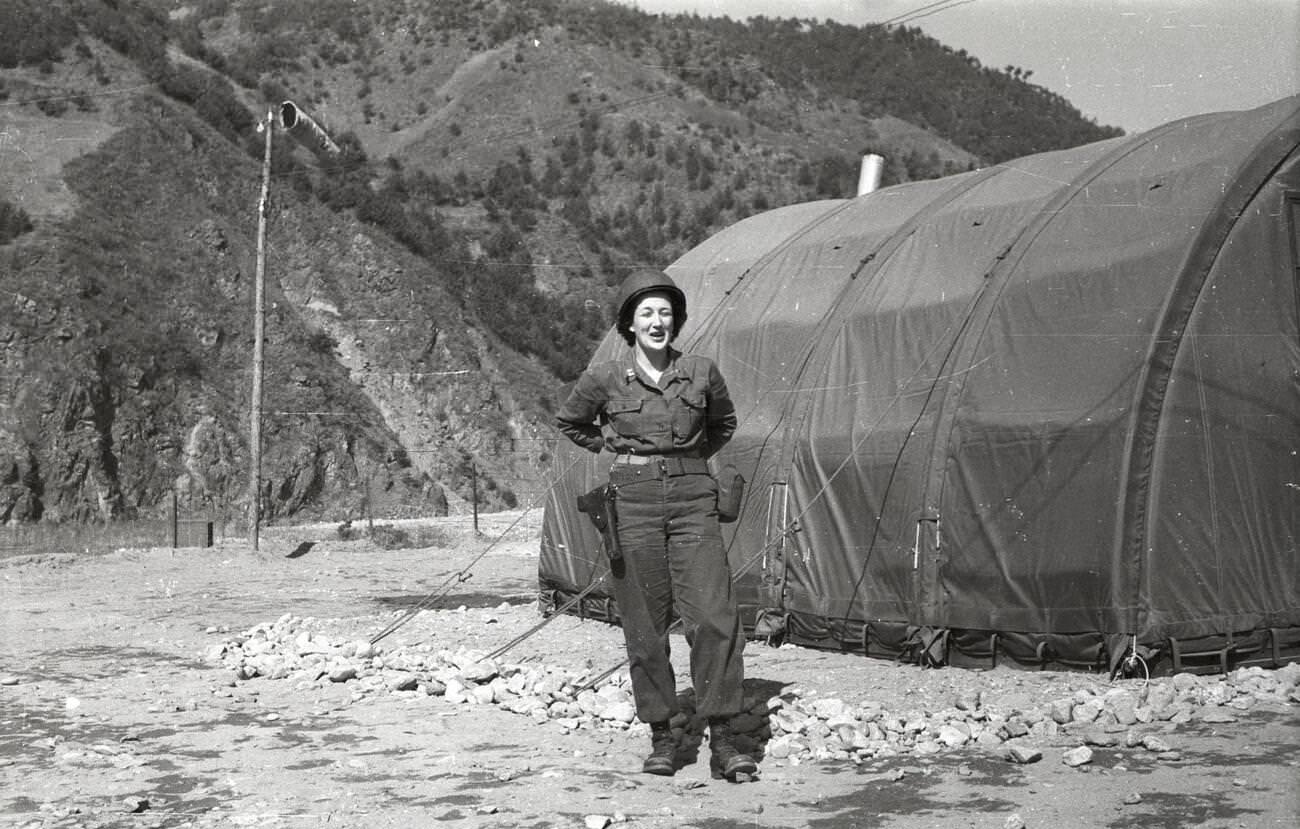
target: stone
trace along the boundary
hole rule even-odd
[[[254,639],[244,643],[241,648],[245,655],[250,656],[256,656],[270,652],[275,649],[274,643],[264,639]]]
[[[461,672],[462,676],[466,681],[474,683],[484,683],[489,682],[498,675],[498,669],[489,662],[479,661],[461,667]]]
[[[966,744],[970,739],[970,733],[969,728],[964,728],[960,726],[949,724],[941,727],[936,737],[938,742],[950,749],[954,749]]]
[[[585,690],[577,696],[576,702],[581,710],[585,713],[594,716],[598,716],[601,711],[608,707],[609,701],[601,696],[590,690]]]
[[[1117,722],[1122,725],[1131,725],[1138,721],[1137,709],[1138,702],[1135,696],[1127,691],[1121,690],[1116,693],[1107,695],[1106,703]]]
[[[790,708],[784,708],[771,714],[770,721],[774,733],[783,732],[789,734],[796,734],[801,733],[811,719]]]
[[[811,706],[812,712],[815,716],[827,720],[839,717],[851,716],[850,708],[842,700],[831,698],[827,698],[814,701]]]
[[[851,703],[833,697],[817,698],[798,686],[766,699],[750,694],[731,726],[745,749],[792,767],[806,762],[862,763],[893,757],[926,758],[975,746],[1015,763],[1036,763],[1044,756],[1036,746],[1061,746],[1065,765],[1087,766],[1094,748],[1142,747],[1164,762],[1182,758],[1163,738],[1142,734],[1142,723],[1162,724],[1165,734],[1186,721],[1231,724],[1253,707],[1300,703],[1300,663],[1279,670],[1241,669],[1219,679],[1186,675],[1147,681],[1100,682],[1084,678],[1051,683],[1001,681],[986,690],[952,687],[944,697],[920,699],[906,710],[887,710],[876,700]],[[595,729],[643,737],[646,729],[636,719],[627,672],[620,672],[582,692],[593,672],[533,664],[506,664],[475,651],[439,649],[427,644],[397,645],[380,651],[365,641],[341,635],[332,642],[304,619],[282,618],[205,648],[208,660],[236,673],[226,684],[237,689],[256,687],[237,684],[242,678],[290,679],[296,692],[319,693],[324,682],[350,682],[351,704],[379,694],[424,690],[426,695],[442,695],[453,704],[493,705],[565,732]],[[687,743],[706,730],[692,691],[686,690],[673,725]],[[19,684],[19,676],[0,673],[0,684]],[[484,623],[467,616],[463,625]]]
[[[503,702],[516,696],[516,694],[510,690],[508,681],[503,677],[499,676],[491,681],[488,685],[492,690],[494,699],[499,703]]]
[[[598,712],[599,719],[615,722],[630,724],[636,719],[636,709],[633,703],[626,701],[621,701],[607,706]]]
[[[1222,684],[1201,686],[1201,699],[1204,705],[1222,705],[1227,703],[1231,698],[1234,692],[1230,688]]]
[[[1197,687],[1200,682],[1199,678],[1195,675],[1187,673],[1180,673],[1174,675],[1171,680],[1172,685],[1176,694],[1180,696]]]
[[[419,684],[419,679],[415,675],[410,674],[403,676],[398,676],[392,684],[392,689],[397,692],[405,692],[418,690]]]
[[[1146,696],[1146,705],[1155,712],[1163,711],[1173,705],[1177,697],[1177,692],[1172,684],[1161,683],[1154,684],[1148,688]]]
[[[1002,743],[1002,739],[995,730],[982,730],[974,742],[982,748],[994,748],[999,747]]]
[[[534,692],[540,696],[553,699],[558,698],[563,695],[566,683],[563,677],[555,674],[547,674],[539,679],[534,687]]]
[[[1112,747],[1116,746],[1120,743],[1121,739],[1120,735],[1097,728],[1090,728],[1083,733],[1082,737],[1085,745],[1099,747]]]
[[[1074,702],[1070,699],[1056,699],[1051,702],[1049,706],[1049,715],[1054,722],[1064,725],[1071,722],[1074,708]]]
[[[138,814],[147,811],[151,805],[149,799],[142,797],[128,797],[123,804],[128,813]]]
[[[968,712],[976,712],[981,708],[982,696],[982,692],[978,691],[961,693],[955,702],[955,706],[959,711]]]
[[[1066,765],[1072,767],[1079,767],[1091,763],[1093,756],[1092,750],[1087,746],[1078,746],[1063,753],[1062,762]]]
[[[1022,744],[1007,744],[1004,750],[1004,758],[1012,762],[1019,764],[1029,764],[1037,762],[1042,759],[1042,755],[1041,751],[1031,746]]]
[[[602,686],[595,691],[597,697],[608,703],[623,702],[627,701],[631,699],[630,694],[620,686],[615,684],[608,684]]]
[[[1182,704],[1178,704],[1173,707],[1173,712],[1168,721],[1174,724],[1184,724],[1190,722],[1193,718],[1193,710],[1190,705]]]
[[[838,726],[834,730],[835,735],[843,746],[852,750],[861,750],[867,748],[871,742],[868,735],[855,725],[846,723]]]
[[[470,700],[469,690],[463,684],[456,682],[450,682],[446,684],[442,697],[448,702],[454,704],[463,704]]]
[[[798,753],[800,746],[794,740],[787,736],[780,736],[772,739],[767,745],[765,749],[766,756],[775,759],[784,759]]]
[[[1150,751],[1158,753],[1168,752],[1172,750],[1170,745],[1163,739],[1156,735],[1147,735],[1142,738],[1141,743],[1142,747]]]
[[[342,683],[347,682],[357,677],[357,670],[355,666],[348,665],[335,668],[329,672],[328,677],[331,682],[336,683]]]

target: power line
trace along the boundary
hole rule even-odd
[[[23,105],[57,101],[73,101],[91,98],[105,98],[128,94],[143,89],[155,87],[155,83],[148,83],[135,86],[103,91],[87,92],[59,95],[52,95],[47,97],[0,101],[0,107],[14,107]]]
[[[975,0],[961,0],[946,7],[925,13],[916,15],[903,22],[907,23],[926,17],[964,5],[975,2]]]
[[[423,260],[432,264],[449,265],[472,265],[524,269],[580,270],[591,267],[591,262],[578,260],[572,263],[540,262],[520,262],[484,259],[422,256]],[[143,89],[154,88],[158,84],[144,84],[116,90],[78,93],[69,95],[4,102],[0,105],[15,106],[49,100],[71,100],[122,95]],[[567,119],[558,119],[533,127],[524,127],[487,136],[482,140],[489,143],[529,134],[548,133],[563,125],[572,126],[581,123],[581,119]],[[670,92],[660,92],[609,104],[596,110],[608,114],[623,111],[668,96]],[[297,168],[271,174],[272,180],[284,181],[310,175],[311,169]],[[41,176],[32,179],[54,181],[62,179],[58,176]],[[12,148],[23,153],[23,147],[11,141]],[[9,137],[8,133],[0,132],[0,138]],[[373,159],[366,159],[370,163],[375,163]],[[98,122],[84,121],[89,124]]]
[[[936,1],[913,9],[880,22],[881,26],[900,25],[970,3],[976,0],[938,0]]]

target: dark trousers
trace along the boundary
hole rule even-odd
[[[675,610],[690,648],[690,669],[696,696],[696,713],[705,716],[733,716],[743,708],[743,653],[744,638],[717,518],[717,484],[709,474],[666,476],[654,466],[614,466],[609,480],[617,489],[618,534],[625,560],[613,568],[613,585],[624,633],[638,718],[646,722],[666,721],[678,712],[676,680],[670,657],[669,629]]]

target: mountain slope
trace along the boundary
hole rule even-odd
[[[322,160],[275,132],[266,250],[268,295],[263,515],[351,516],[441,511],[476,491],[489,508],[544,489],[548,473],[549,413],[609,323],[608,299],[626,268],[665,264],[736,219],[782,204],[851,194],[862,152],[886,155],[885,184],[968,169],[1024,147],[1049,148],[1111,135],[1017,73],[993,72],[915,32],[758,19],[747,23],[649,15],[611,3],[561,0],[282,0],[270,4],[239,0],[0,0],[0,17],[17,36],[0,42],[0,279],[0,521],[101,519],[164,511],[176,491],[186,507],[236,519],[248,506],[253,277],[264,114],[289,99],[324,124],[343,152]]]
[[[3,412],[0,516],[8,520],[109,518],[161,507],[175,487],[192,507],[225,511],[242,500],[248,481],[247,428],[258,167],[176,103],[146,94],[111,112],[119,130],[96,150],[67,165],[63,178],[78,207],[66,221],[48,222],[3,250],[1,287],[14,303],[1,338],[9,404]],[[439,512],[447,507],[438,481],[453,490],[468,487],[466,459],[481,451],[483,472],[518,480],[510,454],[502,467],[498,450],[529,427],[511,422],[516,406],[503,406],[498,387],[518,387],[531,370],[469,324],[419,260],[384,238],[281,187],[268,219],[268,307],[263,458],[268,516],[349,508]],[[449,452],[428,451],[450,443]]]

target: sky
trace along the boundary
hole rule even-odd
[[[725,16],[740,20],[754,16],[830,20],[852,25],[903,20],[953,49],[964,49],[990,67],[1016,66],[1034,72],[1029,81],[1060,94],[1095,122],[1136,133],[1179,118],[1207,112],[1248,109],[1300,92],[1300,0],[939,0],[711,0],[621,0],[650,13],[695,12],[703,16]]]

